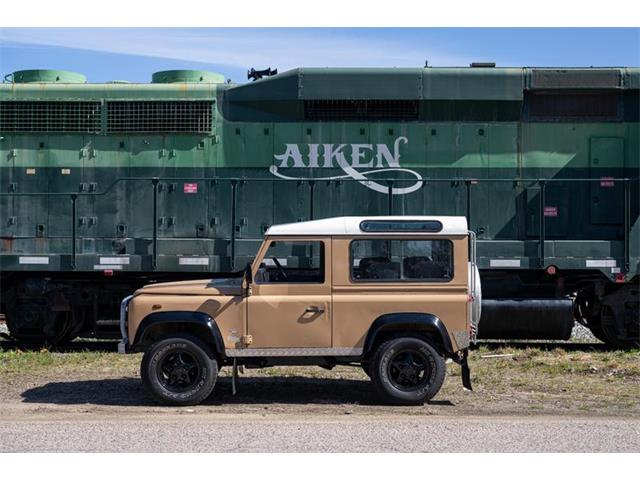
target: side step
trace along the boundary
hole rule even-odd
[[[117,319],[104,319],[100,320],[96,320],[96,326],[99,327],[119,327],[119,320]]]
[[[100,338],[117,339],[121,338],[119,319],[101,319],[96,321],[95,326],[95,331],[96,337]]]

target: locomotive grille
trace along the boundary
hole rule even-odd
[[[312,121],[329,121],[334,120],[338,121],[342,120],[346,121],[371,120],[418,120],[419,105],[417,100],[305,100],[304,105],[305,119]]]
[[[537,89],[554,88],[615,88],[621,86],[621,81],[622,77],[619,69],[611,70],[577,69],[534,69],[532,73],[532,88]]]
[[[563,120],[567,121],[576,120],[617,120],[620,116],[620,92],[588,92],[568,93],[546,92],[531,92],[526,95],[529,111],[529,117],[533,120]]]
[[[175,132],[208,133],[212,128],[212,101],[109,101],[107,105],[107,133],[124,132]]]
[[[0,131],[7,132],[66,132],[99,133],[101,128],[101,102],[37,101],[2,101],[0,105]]]

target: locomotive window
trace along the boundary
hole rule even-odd
[[[107,105],[107,133],[124,132],[170,132],[209,133],[212,128],[212,101],[109,101]]]
[[[620,97],[619,92],[528,92],[525,96],[525,107],[528,112],[529,120],[536,121],[602,121],[621,120]]]
[[[41,101],[1,101],[0,106],[0,131],[7,132],[66,132],[99,133],[101,128],[101,102]]]
[[[425,282],[447,282],[453,278],[453,246],[451,241],[446,239],[438,239],[434,240],[426,239],[405,240],[385,239],[363,239],[353,241],[350,247],[351,279],[357,281]]]
[[[377,120],[391,120],[410,121],[418,120],[419,104],[417,100],[305,100],[304,105],[304,114],[305,120],[314,121],[342,121]]]

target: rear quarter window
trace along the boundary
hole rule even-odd
[[[447,239],[360,239],[351,241],[350,248],[350,265],[351,279],[356,282],[447,282],[453,280],[453,243]]]

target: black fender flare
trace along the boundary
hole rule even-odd
[[[201,339],[206,343],[211,345],[215,348],[215,353],[219,354],[222,358],[226,357],[224,344],[222,336],[218,326],[214,319],[206,313],[194,311],[165,311],[151,313],[144,317],[137,330],[134,341],[132,345],[136,347],[144,344],[145,336],[155,327],[159,325],[189,325],[193,326],[197,325],[201,327],[207,332],[206,337]]]
[[[366,335],[363,347],[363,356],[367,356],[372,353],[373,347],[376,341],[376,337],[382,333],[394,331],[421,332],[433,332],[438,336],[446,353],[453,355],[454,352],[450,337],[445,325],[436,315],[428,313],[410,312],[404,313],[393,313],[381,315],[373,322]]]

